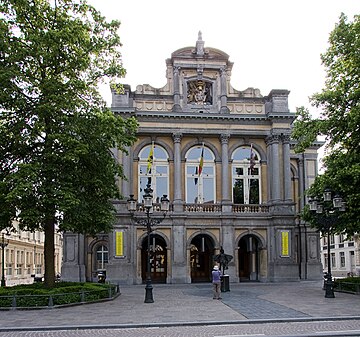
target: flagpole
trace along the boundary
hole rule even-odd
[[[152,143],[148,157],[147,162],[147,169],[146,171],[147,175],[151,175],[149,176],[148,177],[148,183],[150,186],[151,188],[152,182],[152,178],[154,174],[153,170],[154,156],[154,141],[152,141]]]
[[[249,176],[248,181],[248,203],[250,204],[251,185],[251,176],[253,175],[253,171],[255,164],[255,155],[253,151],[253,143],[251,143],[250,150],[250,156],[249,160],[250,160],[249,166],[249,170],[248,175]]]
[[[203,184],[202,173],[204,161],[204,143],[203,141],[200,157],[200,159],[198,173],[199,182],[198,185],[198,202],[202,204],[203,202]]]

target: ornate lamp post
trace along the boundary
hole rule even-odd
[[[328,265],[328,269],[325,282],[325,298],[333,298],[335,297],[333,289],[333,281],[331,271],[330,243],[330,236],[331,230],[338,220],[339,213],[345,211],[345,204],[340,196],[337,195],[333,196],[331,189],[325,189],[321,200],[313,199],[309,199],[310,210],[315,216],[316,220],[321,226],[321,231],[326,232],[327,234],[327,247]]]
[[[164,220],[167,213],[169,209],[169,201],[166,194],[161,198],[160,209],[163,213],[163,218],[157,219],[151,218],[150,214],[152,214],[154,205],[153,204],[153,191],[149,182],[144,190],[145,193],[143,197],[144,199],[144,205],[146,213],[146,218],[135,218],[134,214],[137,209],[137,202],[134,198],[134,195],[130,195],[130,197],[128,200],[128,209],[131,214],[134,221],[139,225],[146,227],[147,233],[147,270],[146,275],[145,298],[145,303],[152,303],[154,302],[152,290],[153,290],[151,276],[151,268],[150,257],[151,253],[150,244],[150,235],[153,230],[153,227],[159,224]]]
[[[5,287],[6,286],[5,277],[5,249],[7,246],[9,242],[9,240],[5,240],[4,235],[4,233],[2,233],[2,238],[0,244],[0,245],[2,249],[2,272],[1,283],[1,287]]]

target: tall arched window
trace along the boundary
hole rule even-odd
[[[216,203],[215,182],[215,157],[211,150],[203,146],[197,146],[199,147],[194,147],[189,150],[186,155],[186,203]]]
[[[153,190],[154,202],[160,202],[161,197],[165,194],[165,195],[169,195],[169,170],[168,157],[167,153],[163,148],[158,145],[151,144],[145,147],[140,151],[139,156],[138,174],[139,184],[138,202],[142,202],[143,200],[144,191],[148,184],[150,184]]]
[[[260,204],[261,202],[260,166],[259,155],[251,146],[242,146],[234,151],[232,158],[232,180],[233,204]]]
[[[105,268],[105,266],[108,262],[108,250],[106,246],[102,245],[98,247],[96,251],[96,270],[104,270]]]

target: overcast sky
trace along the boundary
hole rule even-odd
[[[117,19],[121,21],[119,33],[123,46],[121,50],[124,67],[127,71],[127,76],[119,82],[129,84],[134,92],[138,84],[149,84],[157,88],[163,87],[166,83],[165,73],[166,69],[165,61],[176,49],[195,45],[200,30],[206,47],[218,48],[228,54],[233,65],[231,84],[236,90],[244,90],[249,87],[259,88],[262,95],[267,95],[271,89],[290,89],[289,102],[290,110],[294,112],[296,107],[304,105],[316,113],[309,103],[308,97],[322,89],[324,84],[324,72],[319,55],[327,50],[329,35],[343,11],[351,21],[355,14],[360,14],[360,0],[246,0],[226,0],[221,1],[209,0],[203,2],[184,0],[177,1],[161,0],[150,1],[146,0],[88,0],[109,19]],[[105,89],[101,91],[110,106],[110,91]]]

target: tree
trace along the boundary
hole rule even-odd
[[[327,154],[324,158],[325,173],[317,177],[313,185],[307,193],[312,196],[320,196],[325,186],[341,194],[346,202],[346,211],[341,215],[334,231],[339,232],[345,232],[350,235],[360,232],[360,193],[359,189],[360,183],[360,16],[355,16],[353,22],[348,22],[347,17],[342,13],[339,20],[329,38],[329,46],[326,52],[320,56],[327,74],[324,89],[319,93],[314,94],[311,99],[314,106],[321,108],[322,112],[319,118],[312,119],[308,110],[302,107],[297,110],[298,117],[295,122],[292,137],[298,141],[296,151],[301,152],[315,140],[317,136],[321,135],[326,137]]]
[[[42,230],[45,234],[44,254],[45,258],[45,284],[50,288],[54,283],[54,230],[94,234],[110,230],[114,220],[114,210],[111,199],[120,198],[115,179],[125,179],[121,165],[116,162],[110,149],[117,147],[121,152],[134,143],[137,124],[135,118],[123,119],[114,115],[106,106],[98,91],[98,83],[108,77],[112,82],[125,75],[118,49],[121,45],[117,31],[120,25],[118,21],[107,22],[96,9],[87,4],[86,0],[2,0],[0,4],[0,91],[0,222],[0,228],[11,228],[14,220],[18,221],[21,229],[33,231]]]

